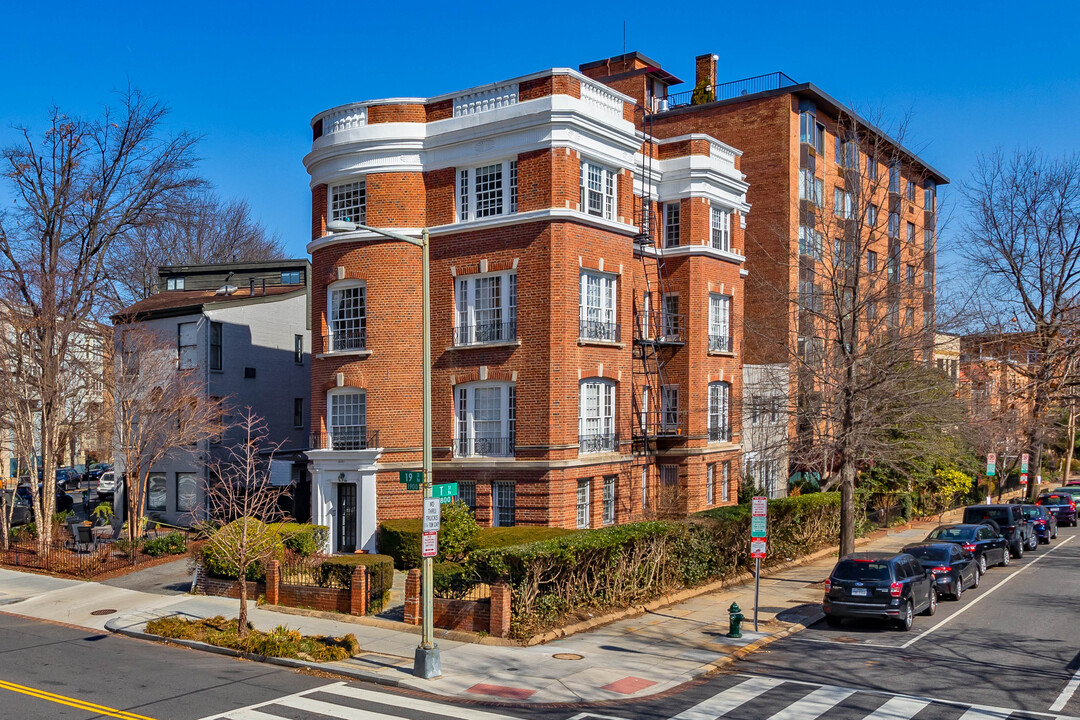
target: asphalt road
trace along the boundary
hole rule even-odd
[[[848,623],[836,629],[820,624],[769,646],[714,678],[692,683],[665,697],[583,708],[530,708],[438,702],[435,698],[291,672],[283,669],[0,615],[0,718],[40,719],[113,717],[161,720],[233,720],[421,718],[583,720],[716,720],[812,720],[819,717],[841,720],[970,720],[1080,717],[1080,668],[1076,624],[1080,609],[1080,538],[1076,529],[1063,528],[1056,542],[986,574],[979,589],[966,592],[960,602],[942,601],[935,617],[918,617],[911,633],[888,630],[871,623]],[[103,707],[72,707],[87,702]]]

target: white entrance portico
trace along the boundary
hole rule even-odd
[[[376,551],[377,508],[376,491],[376,463],[381,454],[381,447],[361,450],[310,450],[306,453],[311,463],[312,479],[312,522],[330,527],[327,551],[349,553],[362,550],[372,553]]]

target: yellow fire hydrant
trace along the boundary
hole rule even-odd
[[[733,602],[729,608],[729,631],[727,634],[727,638],[741,638],[741,624],[745,618],[736,602]]]

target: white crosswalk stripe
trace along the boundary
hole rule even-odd
[[[783,681],[770,678],[751,678],[717,694],[672,718],[672,720],[713,720],[750,701],[769,690],[782,684]]]
[[[875,711],[863,719],[866,720],[908,720],[913,717],[925,707],[930,704],[930,700],[900,697],[893,697]]]
[[[815,720],[833,707],[852,695],[856,691],[843,688],[831,687],[822,687],[815,690],[808,695],[773,715],[769,720]]]

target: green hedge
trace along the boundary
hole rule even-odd
[[[378,583],[380,587],[389,590],[393,582],[394,565],[393,559],[387,555],[375,554],[352,554],[332,557],[321,563],[317,571],[317,580],[320,585],[328,585],[334,580],[346,586],[350,583],[352,573],[357,566],[366,566],[370,583]]]
[[[281,523],[276,525],[276,529],[282,534],[284,547],[303,557],[310,557],[322,551],[327,544],[329,537],[329,528],[325,526],[302,523]]]
[[[313,555],[323,547],[329,531],[325,526],[295,523],[282,523],[274,526],[279,531],[280,541],[270,554],[280,561],[284,558],[286,549],[304,557]],[[218,577],[233,579],[238,578],[238,569],[235,564],[224,557],[218,555],[210,543],[203,547],[201,555],[204,566],[209,574]],[[265,579],[265,570],[260,562],[249,565],[246,575],[248,580],[256,581]],[[226,532],[231,524],[215,530],[213,532]]]
[[[394,558],[395,567],[401,571],[419,567],[421,562],[421,549],[422,521],[418,519],[383,520],[379,529],[379,551]],[[469,551],[517,545],[573,534],[580,531],[546,527],[517,526],[508,527],[480,528],[478,533],[470,544]],[[435,562],[444,562],[446,559],[441,551]]]

